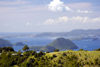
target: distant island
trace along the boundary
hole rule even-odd
[[[9,41],[4,39],[0,39],[0,47],[7,47],[18,46],[22,46],[26,45],[22,42],[18,42],[14,44],[13,44]]]
[[[29,48],[36,51],[43,51],[48,52],[46,51],[51,52],[55,50],[55,49],[64,50],[77,49],[78,48],[71,40],[63,38],[58,38],[56,39],[52,42],[51,43],[46,45],[47,46],[33,46]],[[18,42],[14,44],[10,43],[9,41],[4,39],[0,39],[0,47],[7,47],[18,46],[22,46],[26,45],[22,42]]]
[[[22,42],[18,42],[13,45],[15,46],[22,46],[26,45]]]
[[[9,40],[0,39],[0,47],[8,47],[9,46],[10,47],[14,45],[10,43],[12,42],[7,41]]]
[[[48,32],[34,33],[35,32],[27,33],[0,33],[0,38],[23,38],[27,37],[32,38],[55,38],[62,37],[72,40],[80,40],[86,38],[90,38],[94,40],[97,38],[100,39],[100,29],[90,29],[86,30],[82,29],[75,29],[77,30],[73,30],[68,32],[67,31],[63,32]]]
[[[59,33],[55,32],[46,32],[37,34],[33,37],[47,37],[52,38],[63,37],[74,40],[78,39],[89,38],[93,39],[98,38],[100,38],[100,29],[91,29],[87,30],[79,29],[75,29],[77,30],[73,30],[68,32],[57,32]]]
[[[31,47],[32,48],[35,50],[38,49],[39,51],[39,49],[43,51],[50,51],[51,52],[55,50],[55,49],[64,50],[77,49],[78,48],[71,40],[63,38],[58,38],[51,43],[46,46],[41,47],[39,46],[35,47],[37,46],[33,47],[35,46]]]

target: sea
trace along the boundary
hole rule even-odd
[[[50,38],[38,38],[40,37],[36,38],[26,37],[20,37],[22,38],[18,37],[20,38],[5,38],[5,39],[10,41],[11,43],[16,44],[18,42],[20,42],[25,43],[23,44],[30,46],[28,47],[37,46],[43,46],[47,45],[53,41],[54,40],[56,39]],[[79,48],[76,50],[81,49],[82,49],[90,51],[100,48],[100,39],[95,40],[91,39],[81,39],[79,40],[72,40],[72,42],[76,44]],[[25,47],[21,45],[19,46],[13,46],[13,47],[15,51],[22,50],[23,47]]]

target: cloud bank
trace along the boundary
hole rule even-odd
[[[72,23],[91,23],[100,22],[100,17],[92,18],[88,17],[76,16],[71,17],[63,16],[61,17],[60,17],[53,19],[51,18],[46,20],[44,24],[46,25],[50,25],[51,23],[51,25],[55,24],[59,24]]]

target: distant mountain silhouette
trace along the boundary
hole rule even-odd
[[[18,42],[14,45],[17,46],[23,46],[26,45],[22,42]]]
[[[0,47],[11,47],[12,45],[8,40],[0,39]]]
[[[24,37],[29,37],[27,38],[31,37],[35,37],[33,38],[37,37],[42,38],[43,37],[47,38],[45,37],[51,38],[55,38],[53,39],[61,37],[67,38],[71,40],[80,40],[84,38],[90,38],[94,39],[95,38],[99,38],[100,40],[100,29],[87,29],[89,30],[81,29],[75,29],[77,30],[73,30],[68,32],[64,31],[66,32],[51,32],[37,33],[32,32],[34,33],[0,33],[0,38],[11,38],[15,37],[13,38],[17,37],[21,37],[19,38]]]
[[[42,50],[51,51],[53,51],[55,49],[63,50],[64,49],[77,49],[78,48],[71,40],[62,38],[57,38],[57,39],[53,41],[53,42],[46,46],[42,48]]]
[[[72,40],[80,39],[85,38],[100,38],[100,29],[91,29],[87,30],[79,29],[77,30],[73,30],[69,32],[57,32],[59,33],[55,32],[57,33],[53,32],[49,32],[41,33],[34,36],[36,37],[49,37],[56,38],[61,37],[65,37]]]

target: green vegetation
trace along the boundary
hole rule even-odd
[[[29,49],[29,48],[26,44],[23,48],[23,51],[28,51]]]
[[[15,50],[11,47],[3,47],[1,48],[0,49],[0,53],[5,52],[13,52]]]
[[[50,46],[55,48],[56,49],[61,49],[59,50],[66,49],[77,49],[78,48],[71,40],[62,38],[57,38],[57,39],[53,41],[53,42],[46,46]]]
[[[54,52],[59,52],[59,49],[55,49]]]
[[[81,49],[78,51],[69,50],[65,51],[59,51],[59,49],[55,49],[55,51],[50,53],[49,52],[45,53],[41,51],[38,53],[35,51],[30,50],[29,51],[28,46],[25,46],[23,47],[26,48],[26,47],[28,48],[23,50],[25,51],[23,52],[20,51],[20,50],[17,52],[16,52],[12,49],[14,48],[8,47],[1,48],[0,49],[2,50],[0,56],[0,67],[100,67],[100,51],[86,51],[82,49]],[[3,51],[6,49],[8,50],[8,49],[9,48],[9,50],[9,51]]]

